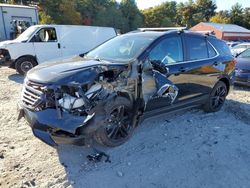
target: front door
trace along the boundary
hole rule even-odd
[[[35,50],[35,53],[39,63],[43,63],[43,62],[62,57],[62,53],[60,44],[58,40],[58,36],[55,28],[42,28],[37,32],[31,40],[30,42],[32,42]]]

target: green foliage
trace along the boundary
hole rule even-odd
[[[221,11],[217,13],[217,14],[210,18],[210,22],[219,23],[229,24],[230,22],[230,16],[228,11]]]
[[[220,11],[216,13],[216,5],[215,0],[188,0],[184,3],[178,3],[174,0],[165,2],[157,6],[140,11],[138,8],[135,0],[123,0],[119,3],[115,0],[5,0],[0,0],[1,3],[21,4],[21,1],[25,5],[39,5],[39,16],[41,24],[48,24],[52,23],[59,24],[78,24],[102,26],[107,26],[119,29],[124,33],[143,26],[148,27],[160,27],[183,26],[191,27],[200,22],[207,22],[207,21],[219,23],[231,23],[240,25],[250,29],[250,8],[243,9],[239,3],[234,4],[230,11]]]
[[[77,11],[76,10],[76,5],[74,0],[69,1],[67,0],[43,0],[40,2],[40,6],[44,12],[44,14],[50,16],[50,21],[54,20],[55,23],[60,24],[80,24],[82,23],[81,14]]]
[[[123,31],[127,32],[131,30],[135,30],[137,28],[142,26],[143,24],[143,19],[142,15],[139,10],[135,2],[135,0],[122,0],[119,7],[122,14],[127,21],[128,24],[126,29]]]
[[[39,15],[40,24],[51,24],[55,23],[53,19],[52,20],[51,16],[45,14],[45,12],[41,11],[40,10]]]
[[[175,26],[176,24],[176,2],[174,1],[170,1],[172,2],[167,2],[163,3],[160,5],[147,9],[143,10],[142,12],[144,16],[145,26],[148,27],[166,27]]]
[[[236,3],[236,4],[232,6],[230,13],[230,22],[234,24],[241,25],[243,25],[244,18],[243,15],[243,10],[242,6],[238,3]]]

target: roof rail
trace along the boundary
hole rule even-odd
[[[193,32],[194,32],[206,35],[207,36],[215,36],[215,32],[213,31],[208,31],[210,30],[205,31],[207,30],[201,31],[196,31],[190,30]]]
[[[138,28],[138,31],[144,32],[149,31],[163,31],[161,32],[165,31],[176,30],[182,30],[180,31],[185,30],[188,28],[186,27],[161,27],[159,28]]]

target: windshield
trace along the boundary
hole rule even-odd
[[[243,58],[250,58],[250,48],[246,50],[241,53],[238,57]]]
[[[16,41],[21,42],[26,42],[28,39],[29,41],[29,39],[37,29],[39,27],[30,26],[32,27],[30,27],[26,30],[18,37],[15,39]]]
[[[157,37],[151,36],[146,36],[130,34],[126,34],[128,35],[124,35],[118,36],[101,45],[88,53],[85,57],[86,58],[102,59],[114,61],[129,61],[133,59],[138,58],[136,57],[142,53],[142,51]]]

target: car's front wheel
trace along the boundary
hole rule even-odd
[[[98,129],[95,133],[94,137],[97,142],[102,145],[110,147],[115,147],[120,145],[126,142],[131,136],[135,128],[134,117],[133,113],[132,104],[127,98],[121,97],[117,97],[115,100],[107,104],[104,108],[106,112],[108,117],[105,125],[104,125]]]
[[[204,111],[207,112],[215,112],[219,111],[222,107],[225,101],[228,91],[225,83],[221,81],[219,81],[214,87],[205,105],[204,106]]]

